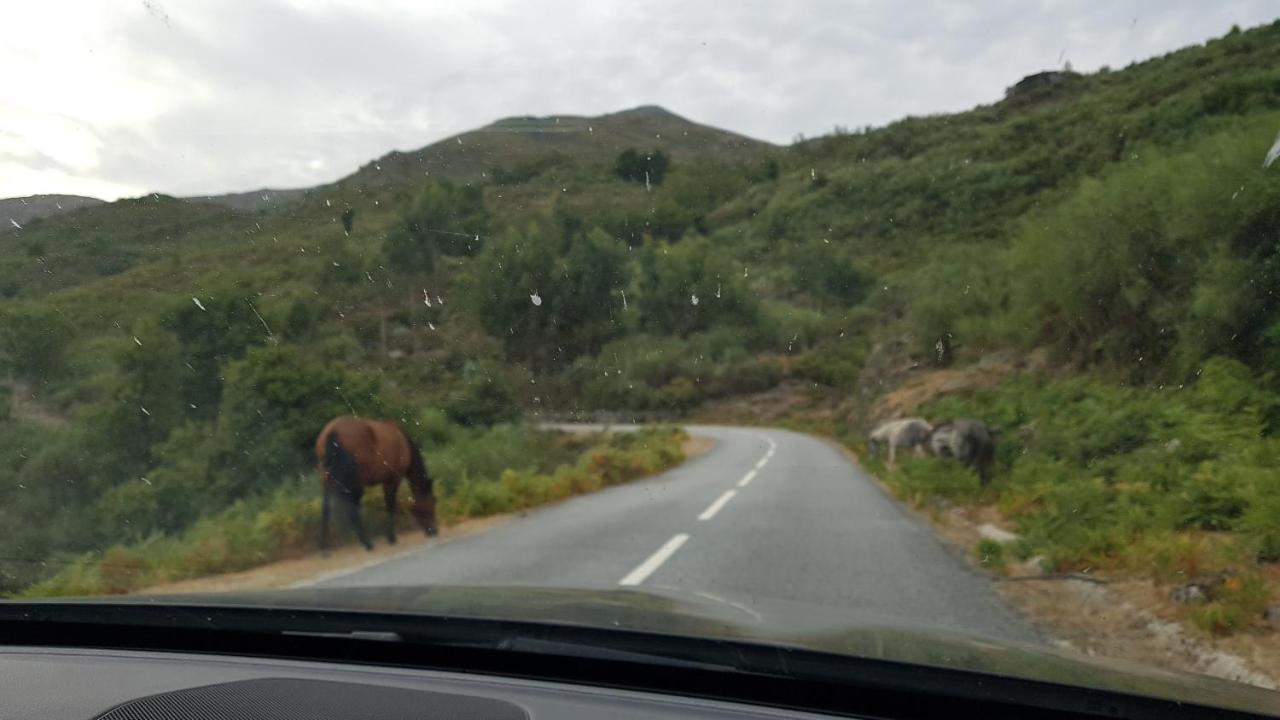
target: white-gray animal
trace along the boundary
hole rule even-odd
[[[868,449],[872,457],[877,457],[880,444],[888,445],[888,464],[892,467],[896,460],[896,449],[914,449],[918,456],[923,456],[925,446],[928,442],[933,429],[927,422],[919,418],[904,418],[881,423],[868,434],[867,441]]]

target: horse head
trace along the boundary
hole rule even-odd
[[[435,537],[438,533],[438,528],[436,512],[436,499],[433,493],[414,498],[411,507],[411,513],[428,537]]]

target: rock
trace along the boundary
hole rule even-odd
[[[1265,609],[1264,618],[1267,623],[1273,627],[1280,627],[1280,605],[1273,605]]]
[[[1226,593],[1239,591],[1243,585],[1242,580],[1238,574],[1231,570],[1225,570],[1214,574],[1200,577],[1176,587],[1170,593],[1170,599],[1175,602],[1186,604],[1197,604],[1220,598]]]
[[[1044,565],[1046,558],[1042,555],[1037,555],[1030,558],[1021,564],[1021,567],[1026,574],[1035,575],[1045,574]]]
[[[989,540],[1001,544],[1007,544],[1019,539],[1020,536],[989,523],[984,523],[978,527],[978,532],[981,538]]]
[[[1171,601],[1181,604],[1200,604],[1206,602],[1209,598],[1208,588],[1201,583],[1191,582],[1176,587],[1171,591],[1169,596]]]

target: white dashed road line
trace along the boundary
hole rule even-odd
[[[642,583],[678,551],[689,540],[690,534],[680,533],[671,538],[648,558],[619,581],[620,586],[636,586]],[[774,455],[777,445],[769,436],[760,435],[768,443],[769,449],[750,471],[738,481],[737,486],[742,489],[747,486]],[[697,517],[699,521],[708,521],[715,517],[720,510],[736,496],[737,490],[729,489],[721,495]]]
[[[619,586],[635,586],[640,584],[655,571],[681,547],[684,543],[688,541],[690,536],[684,532],[674,536],[648,558],[619,581]]]
[[[736,494],[736,490],[728,490],[719,497],[705,510],[698,517],[698,521],[706,521],[712,519]]]

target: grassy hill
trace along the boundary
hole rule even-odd
[[[610,167],[620,152],[631,147],[664,151],[678,162],[704,159],[734,162],[753,157],[773,146],[764,142],[698,124],[656,106],[645,106],[598,117],[566,116],[505,118],[479,129],[450,137],[414,152],[393,152],[369,163],[340,184],[365,190],[392,185],[418,183],[431,176],[458,182],[490,182],[495,171],[521,181],[540,169],[563,165],[598,168]]]
[[[329,414],[354,411],[400,416],[429,447],[446,447],[519,415],[604,410],[636,416],[679,416],[710,399],[767,390],[786,378],[828,387],[869,402],[916,367],[964,365],[1040,349],[1057,374],[941,401],[925,410],[986,416],[1003,432],[1002,478],[1024,478],[981,491],[925,462],[898,478],[910,492],[1005,504],[1038,542],[1024,549],[1066,566],[1109,559],[1138,538],[1184,538],[1202,532],[1238,532],[1232,564],[1253,563],[1280,535],[1263,511],[1276,499],[1263,471],[1280,425],[1274,364],[1280,357],[1280,179],[1260,167],[1280,121],[1280,25],[1240,32],[1125,68],[1023,85],[969,112],[909,119],[775,147],[647,106],[600,117],[510,118],[415,151],[389,153],[341,180],[255,212],[153,196],[78,210],[0,233],[0,352],[13,401],[0,446],[11,462],[0,468],[0,523],[21,529],[0,540],[0,557],[55,557],[181,533],[200,517],[287,484],[307,469],[306,445]],[[1099,508],[1142,507],[1142,512],[1099,521],[1099,538],[1067,538],[1052,522],[1088,502]],[[1228,510],[1205,521],[1182,512],[1204,474],[1245,478],[1209,493]],[[1164,485],[1136,471],[1174,438],[1189,451],[1168,456]],[[469,494],[476,477],[460,464],[443,491]],[[1066,397],[1083,404],[1067,429],[1052,412]],[[14,588],[40,577],[28,567],[6,581]],[[29,528],[33,516],[55,518],[49,527]],[[1124,404],[1101,400],[1124,387]]]
[[[303,198],[311,190],[307,188],[285,189],[262,188],[262,189],[244,192],[205,196],[196,196],[185,199],[193,201],[223,206],[239,212],[260,212],[270,210],[281,210]]]
[[[0,199],[0,216],[6,225],[18,224],[25,225],[30,221],[87,206],[99,204],[101,200],[85,196],[52,194]]]

